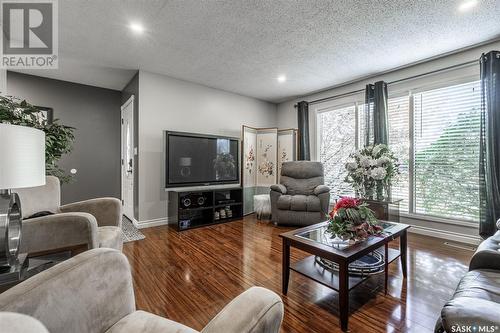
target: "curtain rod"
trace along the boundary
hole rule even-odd
[[[412,76],[401,79],[396,80],[386,83],[389,85],[403,82],[423,77],[438,73],[447,71],[458,68],[465,67],[473,64],[477,64],[479,60],[472,60],[470,61],[450,66],[443,68]],[[360,93],[365,91],[365,89],[360,89],[348,92],[314,100],[307,103],[311,104],[316,104],[331,100],[332,100]],[[297,104],[293,105],[296,109]]]

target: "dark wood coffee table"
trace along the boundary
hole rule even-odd
[[[282,262],[282,293],[287,295],[290,269],[332,289],[339,293],[340,326],[344,332],[348,327],[349,303],[349,291],[370,277],[372,275],[358,276],[348,274],[349,264],[376,250],[383,249],[384,256],[385,290],[387,294],[388,265],[399,257],[401,258],[402,270],[405,279],[407,275],[407,231],[410,226],[404,224],[381,221],[384,226],[384,234],[377,236],[371,236],[365,241],[342,248],[330,244],[329,235],[323,234],[328,222],[320,223],[281,234],[283,247]],[[290,264],[290,247],[296,247],[313,255],[294,263]],[[316,256],[326,259],[338,264],[338,273],[323,269],[318,269],[318,264],[315,259]],[[400,250],[389,248],[389,243],[400,237]]]

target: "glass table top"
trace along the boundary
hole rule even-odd
[[[327,232],[327,226],[326,224],[310,230],[297,233],[295,236],[316,242],[325,245],[331,246],[338,249],[343,249],[355,244],[354,242],[342,241],[330,233]],[[391,229],[397,226],[399,224],[382,221],[380,223],[384,230],[383,233],[387,234],[391,234]]]

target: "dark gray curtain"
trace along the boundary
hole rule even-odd
[[[365,122],[366,126],[365,133],[365,145],[376,144],[388,144],[388,117],[387,113],[388,107],[388,93],[387,84],[383,81],[379,81],[374,84],[367,84],[365,92]]]
[[[309,130],[309,103],[305,101],[302,101],[297,104],[298,125],[299,147],[299,153],[298,160],[310,160],[310,153]]]
[[[492,51],[481,56],[480,63],[481,87],[481,115],[480,146],[480,166],[479,170],[480,180],[480,225],[479,232],[482,237],[485,238],[494,234],[496,230],[495,222],[500,218],[500,51]]]
[[[373,143],[373,108],[374,88],[374,84],[367,84],[365,91],[365,107],[364,114],[365,122],[364,145],[367,146]]]

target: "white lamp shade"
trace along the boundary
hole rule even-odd
[[[0,124],[0,189],[6,189],[41,186],[45,184],[45,133],[40,130],[28,127],[6,124]]]

